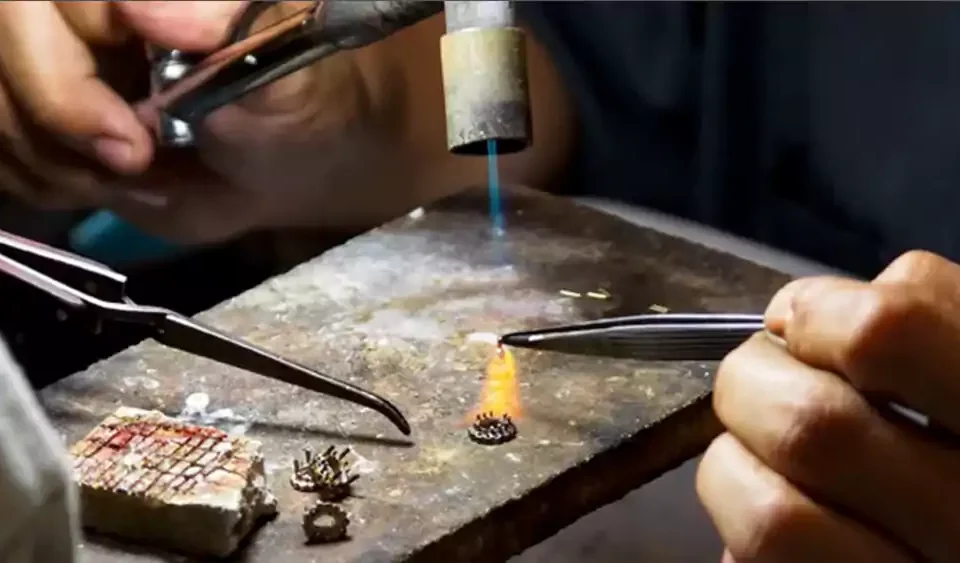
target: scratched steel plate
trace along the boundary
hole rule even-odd
[[[471,190],[357,238],[202,315],[204,320],[274,351],[375,390],[398,403],[413,424],[415,445],[404,442],[386,421],[369,411],[146,342],[47,389],[42,400],[67,440],[78,439],[119,404],[179,414],[188,396],[203,392],[211,401],[205,412],[222,427],[262,439],[281,516],[257,533],[241,560],[260,562],[499,561],[541,540],[591,510],[612,501],[698,452],[718,430],[707,404],[712,366],[602,360],[517,350],[525,414],[517,441],[493,449],[469,443],[462,420],[477,398],[489,348],[467,341],[471,332],[508,330],[647,310],[652,303],[678,311],[759,311],[786,277],[738,258],[636,226],[560,198],[516,190],[507,200],[507,229],[501,237],[492,235],[483,190]],[[305,444],[319,450],[331,443],[353,445],[362,457],[357,497],[346,502],[353,520],[351,541],[329,546],[304,546],[299,516],[312,499],[288,486],[291,462]],[[138,549],[100,538],[89,538],[82,549],[85,562],[186,561],[183,557]],[[582,293],[598,289],[610,293],[610,300],[566,296],[560,290]]]

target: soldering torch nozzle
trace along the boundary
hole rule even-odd
[[[525,32],[515,25],[512,2],[498,1],[446,1],[445,6],[447,33],[441,38],[441,57],[447,129],[448,148],[453,154],[487,155],[491,147],[489,141],[495,141],[493,147],[498,154],[508,154],[524,150],[531,142],[531,126]]]

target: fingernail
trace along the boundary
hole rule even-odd
[[[770,302],[764,314],[767,321],[783,322],[789,317],[792,301],[793,293],[785,290],[780,290],[773,298]]]
[[[793,309],[794,297],[804,283],[804,280],[796,280],[789,283],[778,291],[770,302],[764,314],[764,318],[767,329],[778,336],[782,335],[793,314]]]
[[[110,167],[118,171],[124,171],[130,168],[133,151],[131,144],[127,141],[112,137],[103,136],[94,140],[93,145],[99,159]]]
[[[167,206],[169,202],[169,197],[165,194],[154,191],[132,189],[128,189],[123,192],[124,197],[136,203],[152,207],[159,208]]]

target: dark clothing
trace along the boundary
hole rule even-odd
[[[903,251],[922,247],[960,261],[960,13],[960,3],[694,3],[588,2],[520,2],[521,15],[553,56],[578,109],[580,121],[579,149],[566,193],[613,197],[698,221],[868,277]]]

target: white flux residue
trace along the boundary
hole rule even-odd
[[[349,448],[353,458],[352,469],[356,474],[361,475],[373,473],[379,468],[379,464],[371,460],[360,455],[354,448]]]
[[[205,413],[210,401],[210,399],[208,395],[204,393],[195,393],[188,396],[185,401],[185,408],[181,414],[191,414],[196,415]]]
[[[475,332],[467,335],[467,342],[488,344],[496,347],[499,343],[499,336],[491,332]]]
[[[177,418],[186,422],[199,425],[216,427],[234,436],[244,435],[250,427],[250,421],[243,417],[237,416],[232,409],[226,408],[216,410],[212,412],[207,411],[211,401],[209,395],[198,392],[190,395],[185,399],[184,406]]]

